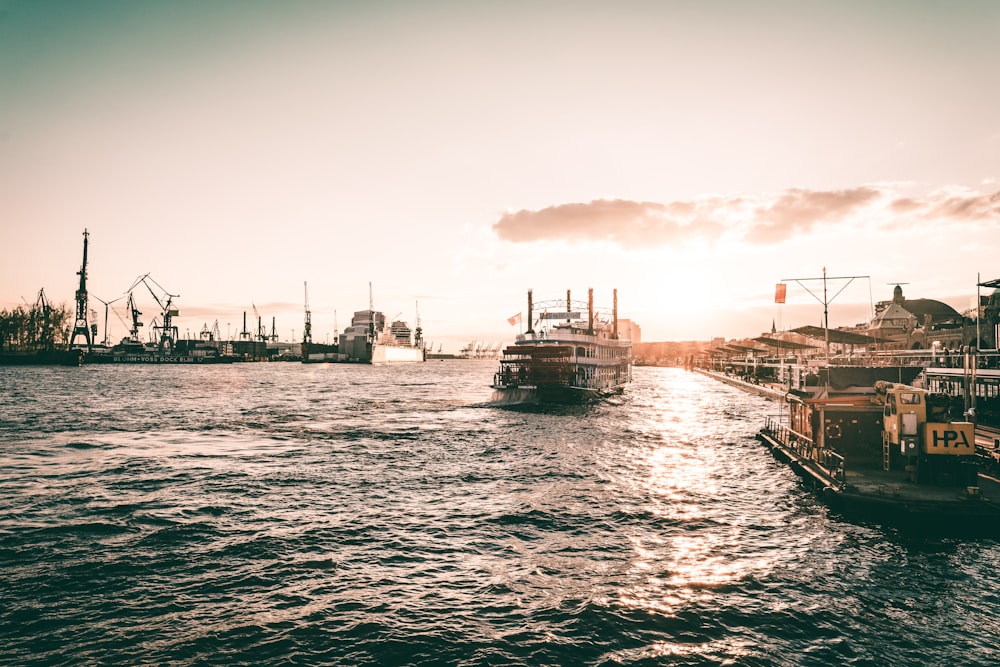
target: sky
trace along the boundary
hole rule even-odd
[[[620,316],[638,323],[645,341],[732,339],[822,321],[822,275],[826,272],[831,327],[861,322],[901,283],[906,297],[938,299],[963,311],[976,295],[976,281],[1000,278],[1000,85],[1000,3],[990,1],[741,1],[271,2],[140,2],[0,0],[0,309],[34,302],[41,287],[50,301],[73,305],[85,229],[89,232],[88,287],[102,336],[106,300],[112,342],[126,334],[123,294],[146,273],[175,298],[181,335],[195,335],[206,325],[234,335],[255,312],[285,340],[301,339],[307,285],[315,340],[322,341],[368,306],[422,326],[433,346],[453,353],[470,341],[509,341],[519,330],[506,319],[525,310],[528,289],[537,301],[594,294],[597,305],[608,307],[617,288]],[[133,291],[147,324],[159,310],[149,289]],[[774,304],[775,283],[790,281],[785,305]]]

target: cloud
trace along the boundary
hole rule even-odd
[[[774,197],[756,209],[754,218],[756,223],[747,232],[746,239],[751,242],[763,244],[779,242],[795,235],[810,231],[814,227],[843,220],[859,209],[871,205],[883,195],[879,190],[867,186],[848,190],[826,191],[817,191],[801,189],[792,189]]]
[[[983,221],[995,221],[1000,220],[1000,191],[990,194],[966,194],[944,195],[930,206],[926,213],[926,218],[945,218],[960,221],[978,222]]]
[[[700,236],[714,238],[723,231],[722,225],[698,215],[699,205],[694,202],[659,203],[601,199],[585,203],[560,204],[535,211],[527,210],[505,213],[492,227],[501,239],[519,243],[550,240],[589,241],[609,241],[623,247],[641,247],[645,245],[663,245],[683,241]]]
[[[660,245],[678,245],[696,238],[712,242],[727,234],[756,245],[774,245],[794,237],[823,230],[834,225],[855,224],[869,231],[895,228],[909,221],[925,221],[981,224],[1000,222],[1000,192],[989,194],[965,190],[940,191],[922,198],[904,197],[890,186],[865,186],[840,190],[816,190],[793,188],[778,193],[707,198],[666,203],[608,199],[554,205],[538,210],[523,210],[505,213],[492,227],[500,239],[517,243],[549,241],[592,242],[605,241],[628,249]]]

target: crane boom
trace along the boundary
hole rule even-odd
[[[179,311],[172,305],[172,299],[180,296],[168,292],[147,273],[137,278],[129,289],[129,292],[141,283],[147,288],[161,310],[162,324],[157,323],[155,319],[150,331],[160,330],[159,347],[160,353],[173,352],[179,333],[177,327],[172,324],[172,318],[179,315]],[[158,296],[150,282],[163,292],[163,297]],[[134,314],[132,321],[136,322]]]

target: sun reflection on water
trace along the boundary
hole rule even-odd
[[[727,406],[709,403],[693,386],[689,392],[674,385],[668,396],[665,388],[653,387],[637,397],[656,409],[644,411],[645,421],[631,425],[636,433],[627,466],[628,485],[641,513],[656,520],[642,523],[630,538],[632,552],[627,569],[626,584],[619,590],[618,601],[622,606],[673,616],[689,606],[712,601],[722,590],[732,587],[735,592],[770,573],[779,559],[780,549],[763,543],[750,550],[743,547],[750,541],[761,542],[761,527],[751,525],[740,496],[741,448],[751,444],[734,445],[731,434],[716,430],[715,424],[732,422],[718,418]],[[667,656],[673,650],[665,647]]]

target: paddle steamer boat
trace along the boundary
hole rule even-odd
[[[573,303],[569,289],[564,304],[559,301],[533,303],[532,290],[528,291],[527,317],[528,329],[517,336],[514,343],[503,350],[498,371],[494,375],[492,386],[503,400],[517,402],[576,402],[605,397],[622,391],[631,380],[631,339],[620,337],[616,289],[610,317],[595,311],[592,288],[588,293],[585,314],[580,307],[584,304]],[[536,306],[542,311],[537,320],[533,316]]]

